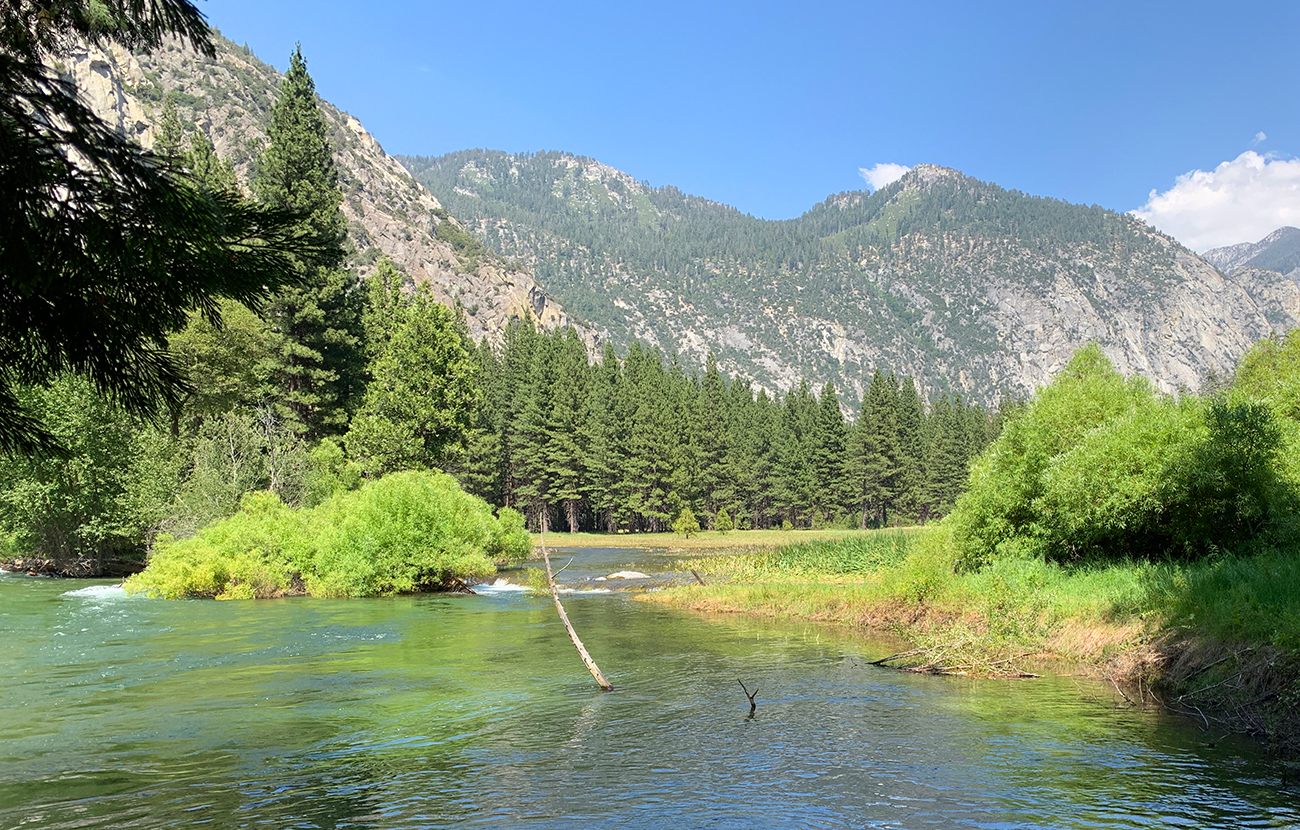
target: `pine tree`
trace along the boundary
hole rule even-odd
[[[185,164],[187,171],[201,188],[211,193],[224,193],[242,197],[242,192],[235,172],[228,160],[219,157],[210,139],[202,132],[195,132],[191,137],[189,149],[185,155]]]
[[[928,517],[923,508],[925,480],[923,458],[927,427],[925,411],[915,384],[912,378],[906,376],[898,383],[897,404],[897,454],[898,474],[896,482],[893,508],[910,518],[923,522]]]
[[[860,527],[887,524],[890,508],[895,498],[900,469],[899,456],[898,391],[893,375],[886,376],[877,369],[868,388],[861,413],[848,442],[846,472],[855,508],[860,511]]]
[[[173,161],[179,159],[183,152],[184,131],[177,112],[174,102],[169,96],[165,101],[155,134],[152,149],[155,154]]]
[[[931,407],[929,437],[925,452],[926,500],[933,515],[942,516],[951,510],[966,479],[969,459],[970,438],[964,422],[961,399],[953,400],[945,393]]]
[[[461,448],[468,435],[481,394],[477,384],[477,366],[466,348],[450,309],[434,300],[427,285],[420,285],[413,295],[397,300],[389,326],[390,336],[371,361],[372,381],[346,439],[349,453],[361,463],[364,472],[372,476],[400,470],[439,468]]]
[[[827,519],[831,519],[840,513],[844,502],[846,442],[847,430],[834,385],[828,381],[819,399],[811,449],[811,460],[816,482],[817,500],[815,510]]]
[[[699,495],[705,511],[710,514],[716,513],[720,507],[734,501],[735,485],[729,478],[726,460],[731,448],[731,440],[727,420],[727,387],[718,369],[715,357],[711,352],[707,359],[705,372],[696,402],[695,425],[692,436],[697,449]]]
[[[618,419],[618,402],[624,393],[621,365],[611,344],[607,344],[601,362],[592,368],[590,385],[582,415],[581,436],[583,471],[582,483],[583,495],[595,517],[596,525],[607,532],[613,532],[618,528],[617,513],[617,485],[622,476],[624,449],[619,439],[624,433]]]
[[[334,255],[313,266],[301,265],[305,277],[303,285],[278,291],[265,315],[271,327],[274,356],[264,367],[270,391],[281,412],[300,434],[313,438],[342,432],[365,383],[365,363],[361,333],[362,298],[355,275],[341,268],[345,224],[329,136],[300,47],[294,50],[268,129],[269,143],[260,160],[253,191],[264,204],[299,212],[306,229],[335,241]]]
[[[585,348],[573,328],[562,332],[557,330],[552,336],[551,358],[555,369],[549,401],[549,409],[545,412],[543,429],[545,437],[544,472],[547,479],[547,501],[559,508],[571,532],[578,532],[581,506],[584,495],[582,485],[583,455],[580,443],[580,428],[588,384],[588,368]]]

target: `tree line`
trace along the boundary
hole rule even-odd
[[[466,442],[474,450],[448,466],[467,486],[488,500],[523,511],[531,527],[614,532],[663,531],[686,509],[708,527],[867,527],[929,520],[947,514],[963,486],[969,461],[997,434],[1003,415],[943,394],[927,407],[911,379],[875,372],[859,417],[848,422],[833,384],[815,391],[805,382],[782,396],[755,388],[745,379],[725,380],[711,356],[702,375],[691,374],[656,349],[634,343],[621,359],[609,345],[599,360],[589,365],[585,347],[573,331],[538,332],[525,323],[511,324],[499,350],[481,342],[474,354],[483,393]]]

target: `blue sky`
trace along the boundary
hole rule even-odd
[[[1092,2],[1084,3],[656,3],[376,2],[365,5],[322,0],[209,0],[199,4],[215,27],[282,70],[299,40],[321,95],[359,118],[390,153],[434,155],[475,146],[510,151],[563,150],[593,157],[658,186],[668,184],[769,219],[794,217],[833,192],[865,187],[860,170],[879,164],[937,163],[1018,190],[1121,210],[1147,207],[1147,218],[1197,249],[1246,239],[1258,227],[1300,220],[1300,127],[1295,90],[1300,4]],[[1191,212],[1198,229],[1178,230]],[[1170,198],[1146,205],[1153,189]],[[1239,214],[1248,207],[1260,216],[1246,222]]]

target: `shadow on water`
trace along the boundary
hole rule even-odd
[[[1289,826],[1300,818],[1264,762],[1241,746],[1207,749],[1193,730],[1152,713],[1118,710],[1104,689],[1070,679],[979,681],[898,673],[866,665],[891,649],[833,629],[740,618],[703,618],[637,602],[622,594],[570,595],[565,608],[618,691],[599,694],[572,649],[547,600],[519,592],[346,601],[170,602],[136,599],[94,584],[0,578],[0,618],[7,632],[0,685],[6,740],[0,743],[0,827],[265,826],[294,828],[500,826],[573,827],[1158,827]],[[618,567],[639,563],[629,554],[605,554]],[[758,693],[753,712],[737,679]]]

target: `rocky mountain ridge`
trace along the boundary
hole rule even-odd
[[[530,265],[539,282],[616,341],[646,339],[697,363],[713,350],[725,371],[749,376],[770,389],[788,389],[804,377],[819,383],[829,378],[853,398],[876,367],[913,375],[932,393],[945,389],[988,402],[1002,393],[1025,394],[1051,377],[1080,345],[1095,339],[1122,371],[1144,374],[1165,390],[1197,387],[1206,375],[1226,373],[1251,342],[1300,322],[1300,289],[1293,278],[1224,274],[1182,246],[1130,216],[1009,191],[945,168],[923,164],[877,193],[837,193],[793,221],[768,222],[670,188],[653,188],[594,160],[561,153],[520,154],[468,151],[435,158],[401,158],[403,164],[494,250]]]
[[[546,328],[575,326],[593,349],[598,336],[575,320],[526,273],[488,251],[382,148],[356,118],[321,100],[321,106],[334,143],[350,240],[356,251],[353,264],[366,276],[380,255],[388,256],[417,281],[428,282],[441,302],[462,304],[472,336],[497,339],[511,317],[529,319]],[[262,145],[282,76],[247,50],[217,36],[218,58],[212,62],[176,41],[154,52],[135,54],[116,46],[105,49],[84,45],[54,65],[56,70],[76,83],[83,96],[101,118],[147,147],[152,146],[155,128],[166,98],[173,100],[183,124],[207,133],[221,156],[232,161],[242,181],[248,182]]]
[[[1288,274],[1300,269],[1300,229],[1287,226],[1274,231],[1260,241],[1253,243],[1245,243],[1213,249],[1202,253],[1201,257],[1226,273],[1241,268],[1254,268]]]

